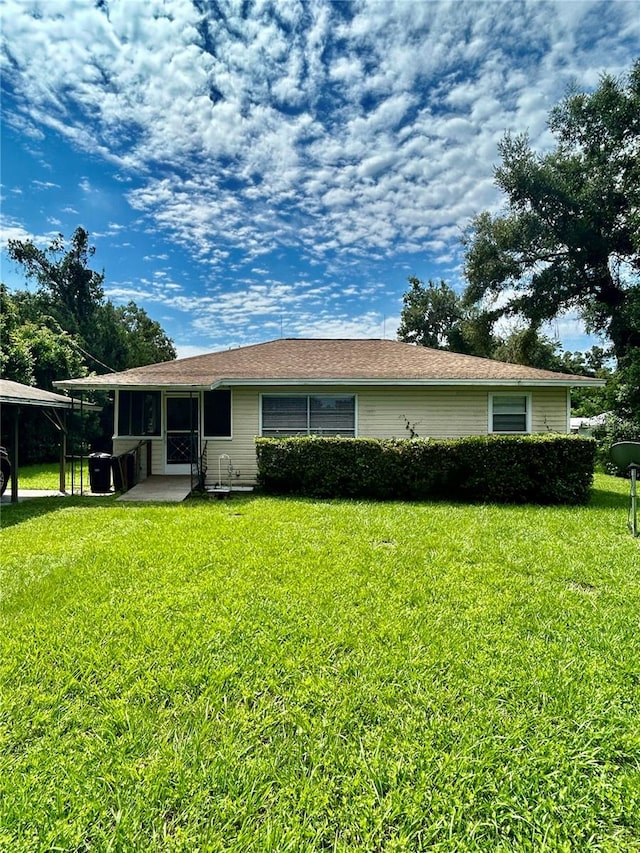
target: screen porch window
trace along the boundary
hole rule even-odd
[[[494,433],[528,433],[530,429],[530,395],[501,395],[495,394],[491,396],[490,419],[490,431]]]
[[[275,437],[280,436],[308,435],[339,436],[353,437],[355,433],[355,395],[265,395],[262,399],[262,435]]]
[[[129,391],[119,390],[118,395],[118,436],[160,436],[161,416],[160,418],[161,395],[159,391]]]
[[[231,438],[231,390],[224,390],[204,391],[203,398],[204,428],[204,436],[215,438]]]

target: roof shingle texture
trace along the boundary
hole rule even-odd
[[[585,377],[559,373],[388,340],[360,339],[280,339],[269,342],[136,368],[118,373],[65,382],[63,386],[106,387],[191,385],[205,387],[224,380],[259,381],[320,380],[417,380],[486,381],[519,380],[523,381],[576,380],[585,385]]]
[[[0,403],[6,404],[39,406],[49,408],[71,408],[74,403],[79,405],[79,401],[75,401],[63,395],[4,379],[0,379]]]

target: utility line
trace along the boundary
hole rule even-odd
[[[115,369],[107,365],[96,357],[82,348],[76,341],[73,341],[74,346],[84,355],[108,370],[113,373],[117,372]]]

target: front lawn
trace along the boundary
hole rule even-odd
[[[628,482],[600,475],[589,507],[504,507],[437,503],[389,504],[248,497],[170,505],[115,504],[113,499],[49,498],[3,507],[0,537],[0,849],[10,851],[360,851],[640,851],[640,544],[626,529]]]

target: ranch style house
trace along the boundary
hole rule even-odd
[[[445,438],[493,434],[569,433],[570,429],[570,388],[577,386],[602,386],[602,380],[544,370],[389,340],[360,339],[283,339],[135,368],[116,373],[60,381],[54,384],[69,391],[113,391],[115,410],[112,453],[122,454],[147,441],[149,474],[190,474],[194,459],[203,459],[209,483],[217,479],[220,459],[224,457],[235,486],[254,485],[257,471],[254,439],[258,436],[318,435],[351,437],[406,438],[413,436]]]

